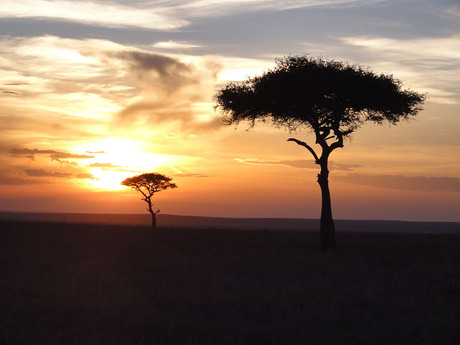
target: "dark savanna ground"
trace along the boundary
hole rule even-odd
[[[339,233],[337,237],[338,249],[334,252],[320,252],[318,234],[307,232],[276,232],[199,229],[161,229],[108,225],[43,223],[0,221],[0,344],[9,344],[319,344],[459,344],[459,292],[460,236],[455,234],[418,234]]]

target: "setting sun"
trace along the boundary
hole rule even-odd
[[[130,139],[108,138],[102,140],[89,142],[74,148],[75,151],[81,152],[85,152],[94,156],[96,158],[81,160],[81,163],[86,165],[88,176],[87,185],[92,188],[111,190],[126,189],[121,185],[121,181],[128,177],[146,172],[156,171],[157,169],[175,164],[180,163],[180,157],[176,156],[157,154],[144,151],[142,143]]]
[[[95,188],[109,190],[118,190],[128,188],[121,185],[121,181],[133,175],[133,173],[127,172],[118,171],[100,170],[92,169],[94,178],[88,181],[91,186]]]

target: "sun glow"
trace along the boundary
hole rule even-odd
[[[91,173],[94,178],[89,181],[90,184],[93,188],[109,190],[118,190],[128,188],[121,185],[121,181],[136,174],[137,173],[129,172],[114,171],[99,169],[99,170],[92,168]]]
[[[88,187],[93,188],[109,190],[118,190],[128,188],[121,185],[122,181],[127,178],[138,174],[160,170],[180,162],[180,157],[176,156],[157,154],[144,151],[142,143],[127,139],[110,138],[102,140],[86,143],[76,148],[76,151],[81,152],[83,151],[94,156],[94,158],[80,161],[85,165],[90,178],[86,179]]]

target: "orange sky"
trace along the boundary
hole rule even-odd
[[[309,132],[290,133],[264,124],[250,130],[242,123],[238,128],[225,126],[213,108],[215,92],[230,81],[241,80],[273,67],[275,58],[291,53],[312,55],[351,61],[370,66],[375,72],[392,73],[408,88],[429,94],[424,109],[415,120],[394,127],[367,125],[358,130],[343,148],[332,153],[330,178],[334,217],[348,219],[385,219],[435,221],[460,221],[460,143],[458,136],[460,105],[460,53],[459,6],[428,3],[415,10],[388,0],[369,6],[360,1],[330,1],[318,6],[315,1],[267,2],[240,1],[237,9],[230,0],[217,4],[204,1],[198,14],[198,1],[187,1],[185,6],[171,0],[165,8],[155,8],[146,1],[89,3],[84,14],[72,7],[73,2],[20,1],[0,6],[0,211],[143,213],[146,207],[136,193],[120,185],[124,178],[145,172],[158,172],[171,176],[179,188],[165,191],[154,197],[162,213],[203,216],[319,218],[320,194],[316,179],[317,169],[306,149],[285,140],[291,136],[314,144]],[[35,18],[30,14],[47,5],[53,9]],[[314,22],[316,17],[333,22],[327,29]],[[96,13],[111,10],[113,20],[101,19]],[[429,30],[424,23],[429,20],[432,25]],[[394,18],[388,13],[401,13]]]

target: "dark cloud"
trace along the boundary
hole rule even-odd
[[[93,175],[89,173],[80,173],[75,175],[76,178],[84,179],[99,180],[98,178],[97,178]]]
[[[58,161],[61,159],[82,159],[95,158],[95,156],[93,155],[89,155],[75,154],[63,152],[56,152],[50,155],[50,156],[52,160],[56,160]]]
[[[347,171],[351,171],[357,169],[357,168],[361,168],[364,166],[353,164],[344,164],[332,162],[330,164],[331,170]]]
[[[33,149],[33,150],[25,148],[24,149],[14,148],[9,150],[9,153],[13,155],[14,156],[21,157],[25,157],[33,160],[34,159],[36,154],[52,154],[56,152],[57,151],[49,150],[43,150]]]
[[[154,53],[135,51],[124,51],[122,52],[117,52],[109,53],[109,56],[117,58],[126,62],[131,70],[135,73],[137,77],[141,80],[157,84],[161,84],[163,88],[170,92],[177,92],[177,90],[184,87],[184,86],[197,83],[195,71],[192,65],[189,65],[171,57]]]
[[[48,184],[49,182],[47,181],[30,179],[26,179],[18,177],[5,175],[6,174],[0,174],[0,185],[18,185],[39,184]]]
[[[67,178],[72,176],[72,174],[70,173],[56,172],[51,172],[41,169],[26,169],[25,171],[28,176],[37,177],[50,177]]]
[[[14,156],[21,157],[25,157],[34,160],[36,155],[49,155],[52,161],[57,161],[64,164],[75,164],[75,163],[67,161],[67,159],[84,159],[95,158],[95,155],[86,155],[76,154],[51,150],[28,149],[26,148],[15,148],[8,151]]]
[[[61,131],[65,129],[65,128],[62,124],[56,123],[52,123],[51,126],[51,128],[57,131]]]
[[[221,66],[211,60],[198,63],[185,63],[175,58],[159,54],[139,51],[107,52],[108,58],[121,60],[134,75],[139,82],[142,89],[139,100],[130,104],[120,111],[118,115],[122,124],[140,121],[153,125],[168,123],[175,123],[179,129],[192,131],[217,129],[223,125],[222,121],[220,116],[215,115],[211,104],[205,112],[211,116],[205,120],[199,118],[203,111],[198,110],[195,105],[199,103],[211,102],[212,96],[209,92],[214,84]]]
[[[19,95],[17,92],[11,91],[3,91],[2,93],[4,94],[16,96],[20,96]]]
[[[450,177],[410,177],[399,175],[375,175],[353,174],[349,174],[344,176],[337,176],[333,177],[334,181],[342,182],[360,185],[385,188],[419,191],[440,192],[460,192],[460,178]]]

